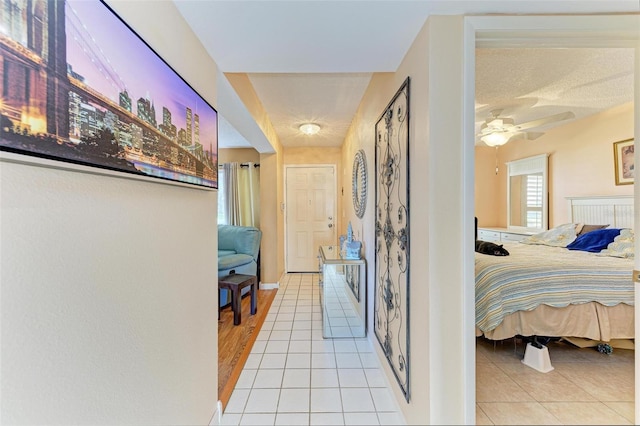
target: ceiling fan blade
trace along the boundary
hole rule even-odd
[[[526,139],[529,140],[534,140],[544,135],[544,132],[526,132]]]
[[[575,114],[572,112],[568,111],[566,112],[557,114],[545,117],[540,119],[527,122],[516,125],[514,127],[515,130],[525,130],[530,128],[539,127],[551,123],[568,119],[574,118]]]
[[[512,134],[507,141],[508,142],[519,140],[533,140],[538,138],[544,134],[543,132],[516,132]]]

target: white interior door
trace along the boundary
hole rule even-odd
[[[334,166],[286,166],[285,218],[286,248],[286,268],[288,272],[317,272],[318,268],[317,254],[319,245],[333,245],[336,241],[336,183]]]

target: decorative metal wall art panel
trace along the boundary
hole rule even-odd
[[[410,399],[409,374],[409,259],[409,132],[409,97],[410,79],[407,78],[382,114],[375,127],[376,140],[375,147],[375,188],[376,218],[374,324],[375,334],[407,401]]]

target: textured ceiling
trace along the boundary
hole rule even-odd
[[[176,6],[223,73],[247,73],[251,82],[284,146],[333,146],[340,145],[372,72],[394,72],[430,14],[621,13],[640,13],[640,0],[565,0],[543,1],[505,0],[501,1],[363,0],[340,1],[310,0],[281,1],[217,0],[173,0]],[[480,49],[477,56],[477,127],[487,118],[491,110],[499,108],[517,124],[568,110],[579,118],[618,104],[631,101],[633,90],[633,51],[624,49]],[[221,126],[220,147],[248,146],[240,120],[233,118],[232,122],[238,131],[228,137]],[[297,133],[297,125],[306,120],[316,121],[324,127],[320,135],[309,137]],[[221,117],[232,114],[222,101],[218,106]]]
[[[340,147],[342,143],[371,77],[369,73],[355,73],[309,74],[249,74],[250,80],[264,107],[267,111],[282,145],[286,147],[297,146],[326,146]],[[321,131],[316,135],[309,136],[301,133],[298,126],[308,121],[320,125]]]
[[[566,111],[572,111],[578,119],[633,100],[634,53],[632,48],[512,49],[476,49],[476,132],[493,109],[503,109],[501,116],[512,117],[519,124]],[[535,130],[544,130],[554,125],[546,125]]]

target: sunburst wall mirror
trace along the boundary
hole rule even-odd
[[[354,209],[357,217],[359,218],[363,218],[366,208],[367,190],[367,173],[366,158],[363,149],[356,152],[353,166],[352,185],[352,193]]]

